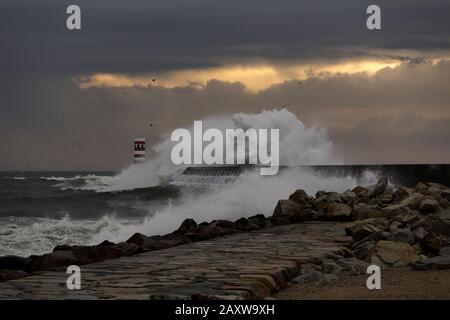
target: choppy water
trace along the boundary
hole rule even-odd
[[[137,225],[169,202],[175,200],[179,197],[180,191],[178,187],[169,185],[152,187],[141,189],[117,192],[96,192],[103,186],[107,184],[114,174],[110,172],[0,172],[0,255],[14,254],[23,256],[51,251],[55,245],[64,243],[77,244],[92,244],[94,235],[106,230],[111,234],[117,228],[130,224]]]
[[[147,234],[161,234],[175,230],[185,218],[194,218],[197,222],[208,221],[215,219],[234,219],[259,213],[270,215],[277,201],[288,196],[295,189],[302,188],[312,195],[319,190],[342,192],[358,185],[369,185],[375,182],[381,174],[389,176],[391,183],[412,186],[419,181],[432,181],[450,185],[450,165],[406,165],[402,166],[332,166],[285,168],[275,177],[262,177],[255,172],[245,172],[230,183],[214,188],[207,188],[189,185],[181,186],[166,184],[131,190],[117,191],[108,191],[118,176],[111,172],[0,172],[0,256],[11,254],[25,256],[50,252],[57,244],[96,244],[104,240],[119,241],[125,240],[135,232]]]

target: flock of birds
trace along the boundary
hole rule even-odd
[[[82,150],[83,149],[82,145],[78,144],[77,142],[73,141],[71,144],[71,148],[72,150],[76,150],[78,152]],[[63,162],[61,158],[57,159],[55,159],[55,154],[50,154],[50,159],[58,164]],[[51,145],[52,141],[49,139],[45,139],[43,142],[47,145]],[[154,85],[158,80],[157,78],[152,78],[151,80]],[[15,131],[15,126],[11,126],[9,127],[10,131]],[[155,123],[149,123],[148,125],[149,127],[153,127]],[[31,144],[30,140],[25,142],[26,146]],[[302,85],[304,81],[298,81],[298,85]],[[77,155],[76,154],[71,158],[76,160],[77,159]],[[30,164],[28,162],[26,165],[27,169],[30,168]],[[288,107],[288,104],[285,104],[281,106],[284,108]],[[127,95],[127,91],[125,89],[122,94]],[[87,127],[82,127],[82,130],[85,131]],[[50,118],[47,116],[45,116],[45,120],[46,119]],[[312,73],[312,70],[309,71]]]

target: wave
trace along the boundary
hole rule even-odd
[[[127,225],[127,223],[136,223],[136,220],[124,219],[120,219],[113,216],[105,216],[97,220],[85,219],[72,219],[67,215],[59,219],[29,217],[0,217],[0,256],[7,255],[11,255],[28,256],[34,254],[42,254],[51,252],[56,245],[64,244],[73,245],[92,245],[98,243],[92,242],[95,235],[107,230],[109,233],[113,233]]]

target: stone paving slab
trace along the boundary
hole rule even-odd
[[[235,234],[210,240],[183,245],[163,250],[149,252],[130,257],[124,257],[81,266],[81,290],[68,290],[66,284],[68,275],[65,269],[40,273],[16,280],[0,283],[0,299],[262,299],[277,291],[283,289],[288,281],[299,273],[300,265],[328,253],[341,254],[352,240],[344,234],[344,224],[329,222],[307,222],[299,224],[294,224],[274,227],[252,232]]]

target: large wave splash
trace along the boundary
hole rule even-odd
[[[104,240],[121,241],[137,232],[149,235],[166,233],[175,230],[185,218],[194,218],[197,222],[210,221],[216,219],[227,219],[231,220],[260,213],[271,216],[276,203],[279,199],[286,198],[297,188],[301,188],[312,195],[321,190],[342,192],[358,185],[369,185],[376,181],[376,174],[367,173],[359,182],[355,177],[336,177],[317,174],[310,169],[297,166],[314,165],[338,164],[342,163],[333,153],[333,143],[329,140],[325,129],[318,126],[307,127],[291,112],[286,109],[281,109],[252,114],[239,113],[229,117],[204,119],[204,128],[216,128],[222,130],[229,128],[256,128],[280,129],[280,164],[291,167],[281,171],[275,176],[260,176],[258,170],[246,172],[238,177],[233,183],[205,191],[199,194],[187,193],[182,200],[168,205],[145,219],[143,223],[132,225],[128,224],[119,229],[104,228],[94,236],[92,242],[96,243]],[[121,172],[106,190],[121,190],[125,188],[137,188],[149,186],[158,182],[158,177],[162,174],[176,174],[181,168],[170,167],[170,141],[167,139],[155,147],[156,156],[142,165],[134,165]]]
[[[213,117],[202,119],[204,130],[211,128],[220,129],[224,135],[226,129],[279,129],[280,138],[279,145],[281,166],[313,165],[328,164],[337,164],[341,163],[333,153],[332,142],[328,139],[326,130],[317,126],[306,127],[293,113],[284,108],[279,110],[275,109],[254,114],[238,113],[231,116]],[[163,141],[153,147],[154,156],[143,163],[134,164],[125,169],[116,176],[112,178],[108,185],[101,185],[92,188],[98,191],[117,191],[141,188],[158,185],[163,179],[179,173],[185,168],[171,163],[171,151],[174,144],[170,141],[170,137],[166,137]],[[193,134],[193,125],[188,130]]]

